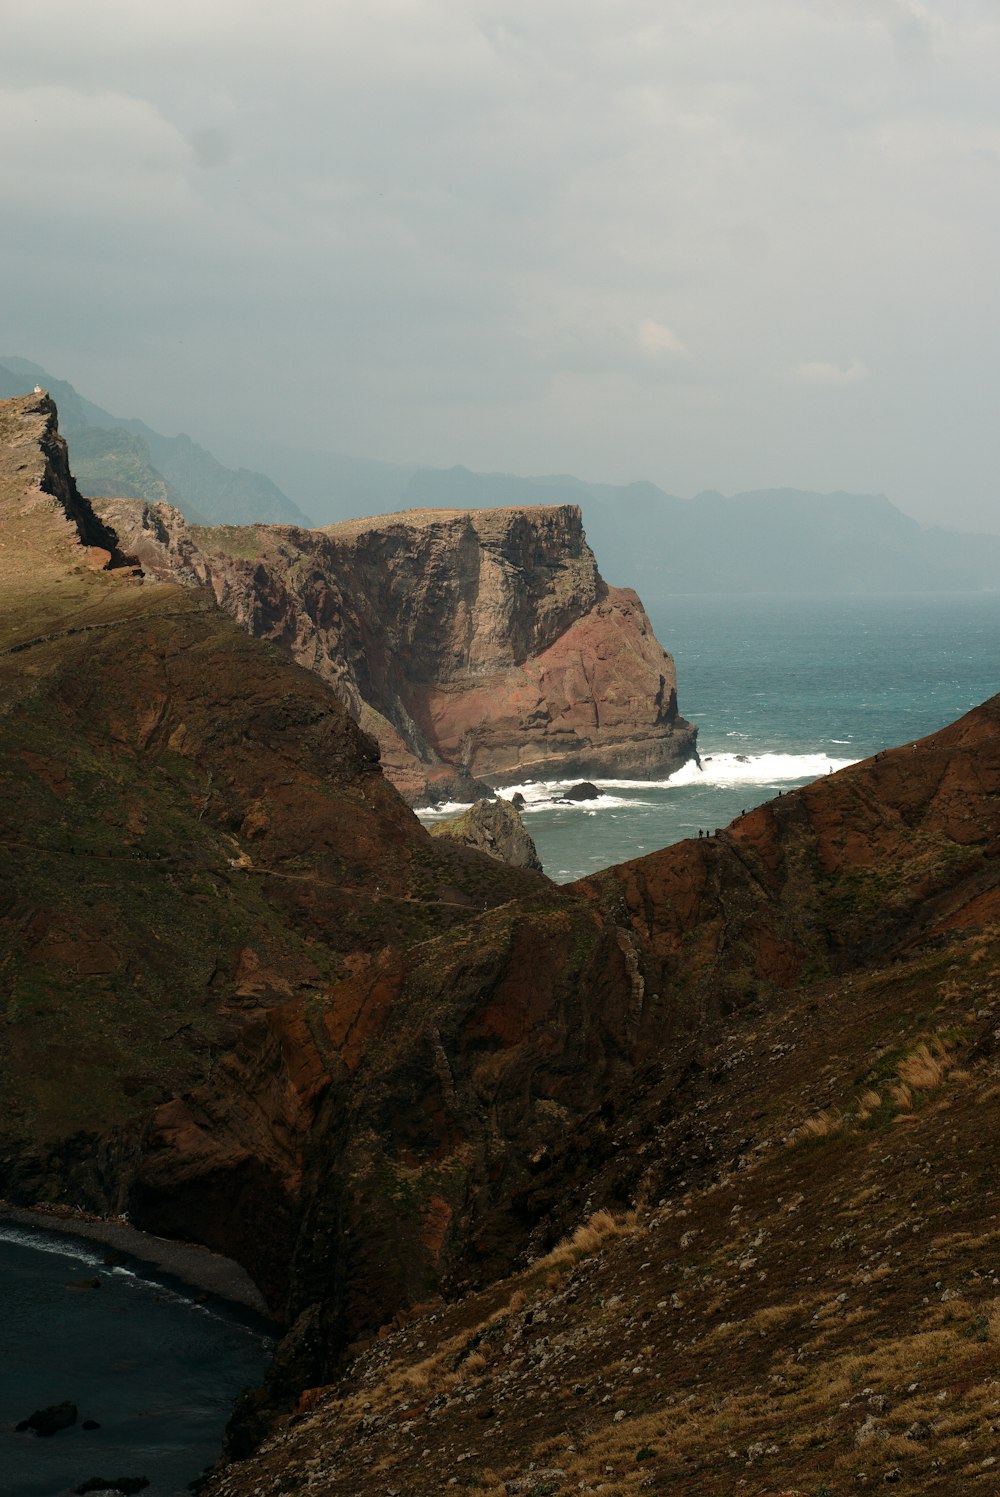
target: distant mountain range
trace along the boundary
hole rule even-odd
[[[250,439],[245,456],[269,472],[226,466],[186,436],[165,437],[139,420],[116,417],[82,397],[72,386],[25,359],[0,358],[0,398],[27,392],[36,382],[52,392],[80,488],[89,495],[169,500],[194,523],[243,524],[260,521],[311,526],[414,507],[490,508],[505,505],[572,502],[580,505],[588,538],[610,582],[637,587],[647,605],[676,592],[856,593],[995,590],[1000,578],[1000,535],[977,535],[921,526],[882,495],[811,492],[788,488],[747,492],[728,497],[710,490],[685,501],[647,482],[618,486],[586,482],[571,475],[525,477],[501,473],[477,473],[466,468],[428,469]]]
[[[36,383],[49,391],[59,408],[60,429],[69,441],[72,468],[82,492],[93,497],[129,497],[174,503],[192,523],[245,524],[256,520],[309,526],[314,522],[264,474],[243,468],[228,468],[185,435],[166,437],[137,419],[117,417],[81,396],[70,383],[53,376],[37,364],[18,357],[0,357],[0,399],[28,393]]]
[[[811,492],[788,488],[747,492],[728,497],[710,490],[684,501],[647,482],[616,486],[586,483],[569,475],[525,479],[503,474],[477,474],[460,467],[442,471],[421,470],[413,474],[401,498],[404,506],[576,502],[581,506],[588,538],[608,579],[636,586],[647,605],[676,592],[855,593],[994,590],[1000,583],[1000,537],[922,527],[881,495]]]

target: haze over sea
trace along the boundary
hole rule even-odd
[[[698,725],[702,770],[691,763],[667,781],[596,780],[604,793],[598,802],[559,805],[557,799],[571,782],[526,783],[518,787],[526,798],[525,819],[547,873],[561,883],[726,824],[742,811],[847,764],[939,729],[1000,690],[1000,592],[973,594],[800,597],[749,595],[679,595],[647,606],[657,637],[676,659],[680,712]]]

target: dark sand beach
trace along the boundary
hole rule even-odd
[[[271,1319],[263,1297],[241,1265],[202,1246],[159,1237],[141,1231],[120,1219],[103,1219],[73,1212],[22,1208],[0,1201],[0,1228],[5,1223],[37,1231],[57,1233],[104,1244],[146,1269],[149,1277],[162,1277],[245,1308],[267,1319]]]

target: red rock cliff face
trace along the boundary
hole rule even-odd
[[[696,731],[678,715],[674,662],[659,645],[636,593],[606,586],[585,539],[579,510],[573,505],[476,511],[428,510],[379,517],[314,531],[274,526],[187,528],[176,512],[131,501],[100,501],[97,506],[131,552],[156,576],[209,582],[221,604],[253,633],[272,639],[333,686],[359,722],[379,740],[386,773],[412,802],[462,791],[471,778],[502,786],[529,777],[574,777],[615,773],[654,777],[668,774],[694,755]]]

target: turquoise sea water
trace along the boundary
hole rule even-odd
[[[658,639],[676,658],[680,712],[698,725],[702,771],[690,765],[666,782],[598,781],[605,793],[599,802],[566,807],[555,803],[566,782],[530,783],[519,787],[527,800],[525,819],[548,874],[560,882],[727,824],[740,812],[842,765],[936,730],[1000,690],[1000,592],[958,597],[949,595],[806,599],[763,596],[680,595],[649,610]]]
[[[188,1296],[144,1279],[126,1267],[106,1267],[103,1249],[69,1238],[5,1225],[0,1228],[0,1492],[3,1497],[59,1497],[93,1477],[148,1476],[147,1497],[175,1497],[220,1455],[225,1424],[240,1390],[260,1382],[272,1344],[264,1329],[218,1303],[198,1305]],[[78,1405],[78,1423],[46,1439],[13,1427],[36,1410],[66,1401]],[[68,1287],[97,1276],[100,1289]],[[81,1424],[95,1419],[102,1427],[86,1432]]]

